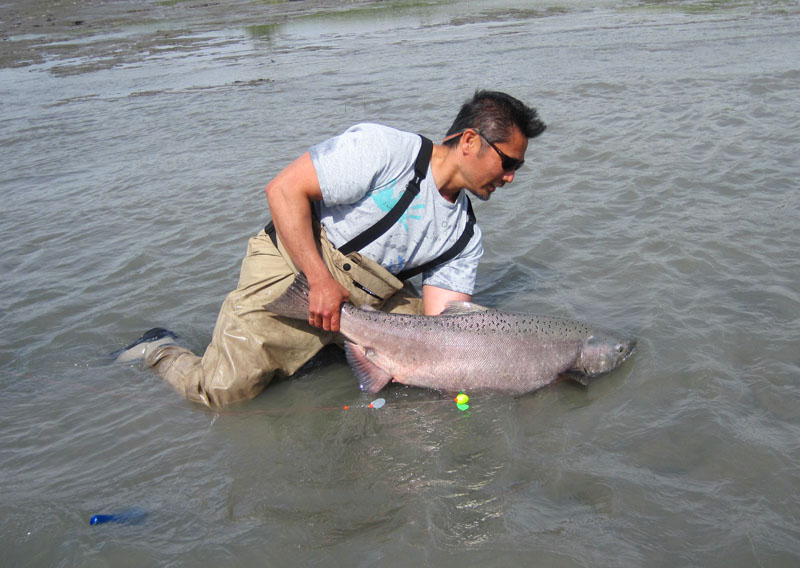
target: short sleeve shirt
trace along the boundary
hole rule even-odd
[[[360,124],[352,127],[340,135],[316,145],[309,150],[320,184],[323,200],[315,204],[315,211],[329,239],[335,247],[340,247],[377,222],[397,203],[414,174],[414,165],[422,142],[419,135],[376,124]],[[420,186],[420,191],[400,218],[388,231],[360,251],[394,274],[424,264],[449,250],[462,234],[468,221],[468,198],[463,190],[453,204],[439,194],[430,167]],[[478,263],[483,252],[481,231],[476,224],[471,240],[456,258],[422,273],[424,284],[473,295]]]

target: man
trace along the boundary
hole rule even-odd
[[[265,187],[273,222],[249,242],[237,289],[228,295],[220,311],[211,342],[202,358],[173,343],[173,335],[165,330],[152,330],[125,350],[119,360],[142,359],[189,399],[214,407],[255,397],[277,372],[290,376],[325,345],[337,341],[341,303],[368,304],[388,312],[439,315],[449,301],[470,300],[483,247],[466,192],[486,201],[497,188],[512,181],[525,156],[529,138],[536,137],[546,129],[534,109],[504,93],[478,90],[462,107],[441,145],[434,145],[418,135],[375,124],[358,124],[340,135],[315,146],[286,167]],[[275,316],[263,308],[288,288],[297,272],[304,272],[310,285],[308,324]],[[422,299],[401,282],[416,273],[422,273]]]

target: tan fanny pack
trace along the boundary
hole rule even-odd
[[[357,252],[351,252],[346,255],[342,254],[328,239],[324,230],[315,218],[312,225],[319,252],[331,273],[338,282],[348,289],[350,293],[349,301],[356,306],[367,304],[379,309],[391,296],[403,288],[404,283],[375,261]],[[294,271],[298,271],[285,248],[273,231],[269,236],[274,239],[281,254]]]
[[[367,304],[377,308],[381,307],[389,297],[403,288],[403,282],[378,263],[356,251],[345,255],[335,248],[326,237],[324,230],[320,228],[320,243],[322,256],[333,276],[343,285],[348,288],[350,295],[349,301],[357,306]]]

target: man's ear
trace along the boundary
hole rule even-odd
[[[477,154],[481,147],[480,135],[474,129],[466,129],[462,135],[459,142],[459,147],[464,155],[470,154],[477,155]]]

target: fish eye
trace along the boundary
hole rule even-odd
[[[618,353],[622,354],[624,351],[624,347],[622,344],[618,344],[617,347],[617,349]]]

